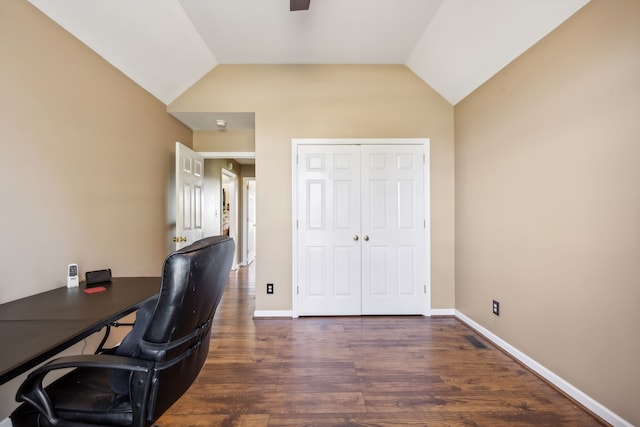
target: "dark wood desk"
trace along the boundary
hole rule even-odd
[[[0,385],[25,372],[122,317],[136,310],[141,303],[154,296],[160,291],[160,277],[144,277],[142,278],[113,278],[111,283],[106,285],[107,291],[91,294],[84,293],[84,284],[77,288],[59,288],[0,305],[0,342],[2,346],[0,353]]]

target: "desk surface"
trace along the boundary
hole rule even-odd
[[[0,355],[0,385],[34,367],[68,347],[98,331],[104,326],[136,310],[141,303],[157,294],[160,290],[160,278],[114,278],[111,283],[106,285],[107,291],[85,295],[83,286],[76,288],[60,288],[0,305],[0,341],[2,348]]]

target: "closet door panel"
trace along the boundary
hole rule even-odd
[[[360,162],[359,147],[342,145],[323,145],[319,146],[303,145],[298,148],[298,222],[297,226],[298,266],[297,310],[299,315],[361,315],[360,191]]]
[[[424,314],[426,307],[425,285],[426,281],[426,270],[424,194],[424,167],[422,147],[410,145],[405,146],[387,145],[363,145],[361,150],[362,174],[362,290],[362,314]]]

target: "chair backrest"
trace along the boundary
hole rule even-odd
[[[155,419],[168,409],[190,386],[199,374],[208,354],[212,320],[227,283],[235,249],[234,240],[226,236],[217,236],[203,239],[170,254],[164,262],[161,289],[156,306],[140,344],[138,358],[156,361],[155,365],[147,410],[148,419]]]

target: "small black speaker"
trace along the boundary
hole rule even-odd
[[[109,269],[100,270],[96,271],[86,272],[86,287],[90,287],[99,285],[106,282],[110,282],[112,277],[111,270]]]

